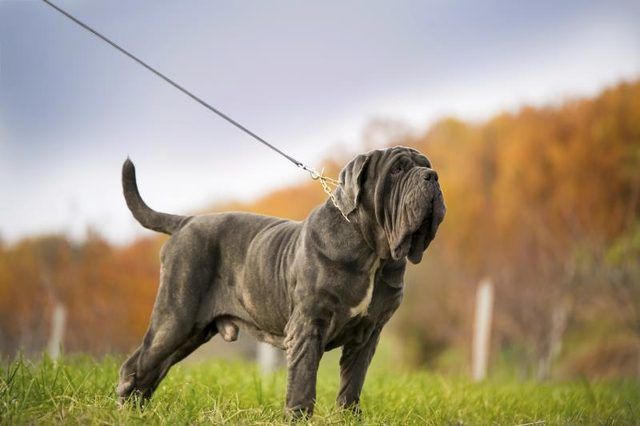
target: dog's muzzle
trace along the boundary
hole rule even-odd
[[[444,217],[446,210],[441,190],[439,185],[437,172],[427,168],[420,168],[412,178],[409,185],[415,185],[417,199],[413,201],[411,207],[410,222],[405,228],[397,246],[392,248],[392,257],[397,260],[407,256],[412,263],[416,264],[421,261],[423,253],[434,238],[438,227]]]

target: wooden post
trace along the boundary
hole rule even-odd
[[[62,303],[56,303],[54,307],[52,318],[51,331],[48,346],[48,353],[51,359],[56,360],[60,355],[64,336],[66,317],[66,309]]]
[[[262,342],[258,342],[257,353],[258,363],[260,367],[262,374],[269,374],[274,372],[277,368],[279,351],[278,349],[266,343]]]
[[[479,283],[476,294],[476,305],[473,340],[472,369],[472,376],[475,381],[480,381],[486,378],[489,356],[491,327],[494,292],[493,284],[489,278],[485,278]]]

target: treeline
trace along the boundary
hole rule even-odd
[[[90,232],[85,242],[73,244],[65,236],[55,235],[26,239],[8,247],[0,247],[0,347],[2,354],[12,356],[20,349],[28,355],[45,350],[51,331],[51,317],[55,305],[63,306],[67,312],[63,346],[66,352],[84,352],[96,355],[108,353],[129,351],[139,341],[145,330],[157,288],[159,262],[158,251],[161,245],[160,239],[142,239],[126,247],[111,246],[95,232]]]
[[[523,108],[516,113],[503,114],[479,125],[452,119],[442,120],[420,135],[381,121],[370,127],[363,144],[373,147],[398,144],[412,146],[427,154],[439,173],[448,209],[446,219],[421,265],[408,269],[405,301],[390,326],[402,343],[405,359],[414,364],[462,374],[468,370],[475,287],[480,279],[489,277],[496,285],[492,362],[493,368],[527,377],[572,376],[616,376],[640,373],[640,80],[611,88],[592,99],[573,100],[549,108]],[[46,344],[52,307],[60,302],[69,312],[65,350],[97,353],[129,351],[143,334],[157,287],[160,238],[141,240],[127,247],[112,246],[92,232],[85,242],[76,244],[61,236],[39,237],[0,247],[0,349],[6,354],[41,350]],[[316,181],[277,191],[251,204],[230,203],[215,209],[245,210],[299,219],[326,198]],[[344,154],[326,161],[326,171],[334,176],[351,156]]]

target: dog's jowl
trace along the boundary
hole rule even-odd
[[[334,192],[336,205],[330,200],[317,207],[301,222],[246,213],[230,212],[191,217],[156,212],[146,205],[138,193],[134,165],[128,159],[123,166],[123,188],[127,204],[134,216],[144,227],[172,235],[161,251],[160,285],[148,330],[140,346],[121,367],[118,393],[122,401],[133,395],[148,399],[170,368],[218,333],[226,341],[235,341],[240,330],[286,351],[288,368],[286,409],[293,416],[311,416],[315,400],[317,367],[324,351],[341,347],[341,382],[336,402],[341,406],[357,409],[366,371],[373,355],[382,329],[401,302],[406,261],[419,263],[445,215],[445,207],[436,172],[427,158],[414,149],[395,147],[359,155],[347,164],[340,174],[340,184]]]

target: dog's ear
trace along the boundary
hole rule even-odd
[[[346,165],[341,172],[339,177],[340,183],[335,192],[335,198],[340,209],[345,216],[354,211],[358,205],[366,167],[369,161],[369,155],[359,155]]]

